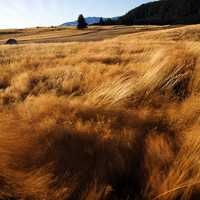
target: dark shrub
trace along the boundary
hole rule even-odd
[[[14,45],[17,44],[17,40],[15,39],[8,39],[6,42],[6,44]]]

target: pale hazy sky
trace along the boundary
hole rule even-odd
[[[82,13],[85,16],[99,16],[108,17],[119,16],[124,14],[131,9],[143,3],[150,1],[151,0],[0,0],[0,28],[18,28],[27,27],[42,26],[59,25],[67,21],[72,21],[76,19],[78,15]]]

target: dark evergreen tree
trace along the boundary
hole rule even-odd
[[[112,19],[110,18],[108,18],[104,21],[105,25],[114,25],[114,23]]]
[[[104,25],[105,24],[103,18],[101,16],[99,23],[99,25]]]
[[[79,15],[78,19],[78,23],[77,28],[79,29],[83,29],[88,27],[88,25],[86,21],[85,20],[84,16],[82,15],[83,14]]]

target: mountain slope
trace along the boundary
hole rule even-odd
[[[152,2],[145,4],[144,4],[132,10],[125,15],[120,18],[120,23],[125,24],[131,25],[132,24],[157,24],[161,25],[166,24],[187,24],[196,23],[200,22],[200,17],[199,0],[189,0],[191,1],[185,0],[164,0],[160,1]]]

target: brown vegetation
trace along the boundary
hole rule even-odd
[[[76,27],[52,27],[48,28],[48,27],[45,28],[43,27],[23,29],[18,30],[14,29],[2,30],[0,32],[0,44],[5,44],[8,39],[12,37],[12,38],[16,38],[19,44],[42,43],[46,43],[69,42],[77,42],[99,41],[110,38],[114,38],[120,35],[127,34],[157,30],[163,29],[163,27],[155,26],[91,26],[87,29],[77,30]],[[165,28],[169,28],[167,25]]]
[[[199,42],[192,41],[193,33],[189,40],[185,39],[180,43],[174,39],[182,28],[173,31],[166,30],[125,36],[99,42],[56,44],[40,44],[9,46],[1,46],[0,52],[0,196],[2,200],[12,199],[21,200],[76,200],[80,199],[93,200],[125,200],[130,199],[157,200],[176,200],[180,199],[197,200],[200,196],[200,138],[199,134],[200,126],[200,103],[199,99],[200,91],[200,51]],[[186,32],[190,27],[184,27]],[[166,40],[166,34],[171,35]]]

